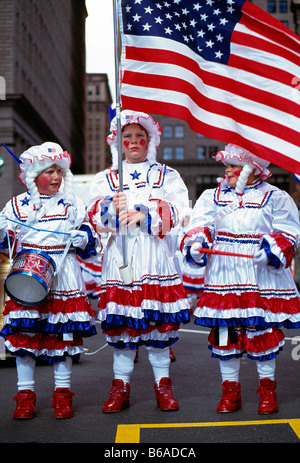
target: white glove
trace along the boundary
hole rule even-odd
[[[88,242],[88,234],[86,231],[82,230],[72,230],[70,234],[71,234],[71,239],[73,246],[79,248],[84,249],[86,246]]]
[[[202,242],[197,242],[193,243],[190,249],[190,253],[192,257],[196,263],[200,263],[203,258],[204,254],[199,252],[199,249],[203,247],[203,246]]]
[[[253,261],[255,265],[262,267],[267,265],[268,261],[268,257],[264,249],[260,249],[260,250],[255,252],[254,254]]]

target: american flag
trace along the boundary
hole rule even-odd
[[[300,38],[269,14],[246,0],[122,0],[119,4],[119,16],[121,43],[121,84],[120,91],[123,108],[184,119],[195,132],[225,143],[233,143],[243,147],[256,155],[296,174],[300,173]]]

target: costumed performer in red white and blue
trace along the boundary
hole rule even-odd
[[[181,249],[186,260],[193,266],[206,266],[204,291],[198,301],[197,307],[194,312],[196,324],[212,328],[209,337],[209,347],[212,351],[212,356],[218,359],[222,378],[223,397],[217,407],[218,412],[231,412],[241,408],[241,390],[239,378],[241,356],[246,352],[248,357],[256,361],[259,380],[260,402],[258,408],[258,414],[271,414],[278,410],[275,374],[275,359],[284,346],[284,334],[280,327],[293,328],[300,328],[300,308],[299,295],[289,267],[300,240],[299,212],[292,198],[285,192],[265,181],[271,174],[267,168],[269,163],[238,146],[230,144],[214,156],[216,160],[225,163],[225,178],[219,179],[218,188],[206,190],[197,201],[194,207],[189,228],[181,244]],[[250,258],[246,257],[211,254],[200,252],[201,247],[221,252],[235,253],[254,257]]]
[[[151,116],[142,112],[123,110],[120,114],[122,152],[126,158],[122,161],[123,183],[123,191],[119,191],[117,132],[117,121],[116,116],[111,123],[111,134],[106,138],[112,153],[112,166],[104,171],[97,174],[91,185],[91,203],[89,207],[90,220],[96,229],[112,232],[104,251],[102,270],[102,285],[100,294],[98,318],[102,321],[102,328],[109,345],[113,347],[113,365],[114,377],[108,399],[103,405],[102,411],[108,413],[121,411],[130,406],[130,378],[133,371],[136,351],[142,346],[146,346],[149,360],[153,370],[155,380],[154,387],[158,406],[163,410],[177,410],[179,406],[173,395],[169,367],[170,363],[169,349],[178,339],[178,331],[180,324],[189,322],[189,304],[186,293],[174,264],[174,255],[169,245],[169,230],[181,221],[188,206],[188,194],[186,186],[177,171],[156,161],[156,149],[160,142],[161,127]],[[126,234],[127,243],[125,249],[128,265],[123,268],[124,252],[122,232]]]
[[[78,357],[83,351],[83,338],[96,334],[94,317],[96,313],[92,308],[87,297],[80,267],[75,254],[86,257],[95,252],[96,243],[99,239],[86,218],[86,211],[83,201],[73,195],[73,183],[71,169],[71,155],[56,143],[47,142],[27,149],[20,157],[20,179],[27,188],[26,192],[13,197],[6,205],[0,214],[0,247],[2,253],[8,253],[10,249],[24,257],[18,264],[25,275],[25,279],[18,279],[10,286],[22,288],[21,295],[6,298],[3,326],[1,334],[5,339],[5,347],[11,354],[16,356],[17,382],[16,408],[13,415],[13,419],[30,419],[34,417],[36,399],[35,386],[35,360],[41,358],[46,362],[54,365],[54,388],[52,404],[55,418],[69,418],[73,416],[72,399],[74,393],[70,391],[72,371],[72,360]],[[48,259],[53,265],[53,280],[46,296],[40,303],[32,304],[32,292],[34,296],[37,290],[30,282],[34,280],[25,269],[35,262],[40,262],[38,268],[47,268]],[[7,285],[13,274],[7,275]],[[47,255],[46,265],[43,253]]]

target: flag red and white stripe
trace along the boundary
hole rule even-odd
[[[185,39],[177,40],[171,37],[176,25],[190,21],[199,22],[198,10],[209,3],[216,3],[215,9],[222,4],[236,8],[234,0],[201,0],[196,3],[183,0],[160,2],[159,17],[156,12],[158,0],[137,0],[123,0],[119,5],[122,51],[121,68],[122,72],[121,95],[123,108],[144,111],[149,113],[175,117],[185,120],[193,130],[205,136],[227,143],[234,143],[275,164],[296,174],[300,174],[300,38],[270,15],[248,1],[240,1],[240,18],[234,26],[228,45],[230,50],[227,62],[218,62],[217,55],[221,51],[215,51],[216,59],[212,60],[206,58],[185,43]],[[154,28],[158,17],[165,20],[168,14],[171,19],[169,28],[151,35],[152,23]],[[190,5],[190,15],[182,8],[182,19],[174,14],[179,6]],[[139,22],[140,29],[131,30]],[[201,26],[196,26],[195,31],[199,34]]]

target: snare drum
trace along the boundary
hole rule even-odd
[[[54,276],[56,265],[53,259],[48,254],[43,251],[29,250],[24,250],[16,254],[9,272],[4,282],[4,287],[7,294],[15,301],[24,305],[29,306],[37,305],[45,300],[49,292]]]

